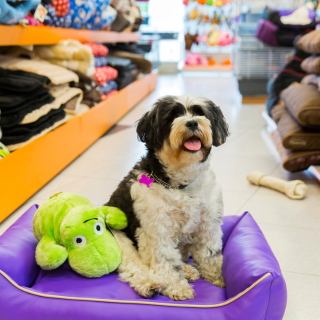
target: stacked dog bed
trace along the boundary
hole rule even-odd
[[[78,41],[74,40],[62,40],[59,44],[51,46],[39,46],[35,47],[35,53],[40,57],[47,60],[48,62],[71,69],[78,74],[81,83],[75,83],[73,86],[81,88],[84,92],[84,103],[91,107],[102,100],[106,99],[111,94],[117,92],[117,83],[114,81],[117,77],[117,70],[107,66],[107,60],[108,48],[101,44],[93,43],[88,43],[82,44]]]
[[[89,47],[82,44],[76,40],[61,40],[59,44],[50,46],[46,45],[42,46],[37,46],[33,49],[37,56],[53,64],[59,65],[69,69],[82,72],[88,76],[93,76],[95,69],[94,63],[95,63],[93,55],[91,50]]]
[[[55,66],[45,61],[39,60],[33,60],[17,58],[5,55],[0,55],[0,72],[1,76],[0,87],[0,91],[1,109],[2,113],[0,123],[3,133],[1,140],[7,146],[10,151],[16,150],[64,123],[72,116],[67,114],[75,114],[79,108],[82,97],[82,90],[75,88],[70,88],[70,81],[78,82],[78,76],[74,73],[62,67]]]
[[[266,105],[269,115],[271,115],[271,110],[275,105],[279,103],[281,91],[285,89],[289,86],[294,82],[300,83],[307,73],[300,67],[304,60],[310,56],[310,54],[303,51],[298,48],[296,48],[294,53],[289,62],[280,70],[279,74],[274,76],[268,81],[267,90],[269,97]]]
[[[316,15],[314,11],[309,10],[306,6],[303,6],[294,11],[286,10],[273,10],[267,7],[263,12],[255,33],[255,35],[258,39],[271,46],[293,46],[295,37],[301,34],[314,30],[316,23],[315,19]]]
[[[98,85],[98,88],[101,93],[101,100],[104,100],[116,93],[118,88],[117,84],[115,80],[118,76],[118,71],[114,68],[108,66],[108,60],[107,56],[109,51],[107,47],[101,44],[93,43],[85,43],[91,50],[94,57],[95,68],[94,77]]]
[[[121,43],[118,43],[113,45],[109,44],[108,47],[110,51],[108,61],[108,65],[118,70],[118,77],[116,81],[119,89],[120,90],[136,80],[151,72],[153,65],[151,61],[147,60],[144,56],[146,52],[140,48],[138,46],[136,43],[125,44]]]
[[[309,56],[302,60],[300,66],[301,70],[307,75],[300,80],[301,83],[295,82],[292,83],[280,93],[280,102],[273,106],[270,112],[272,117],[277,124],[277,129],[272,134],[273,139],[277,147],[285,169],[292,172],[306,169],[311,165],[316,165],[320,164],[320,86],[320,55],[320,30],[316,30],[300,38],[297,43],[297,48]]]

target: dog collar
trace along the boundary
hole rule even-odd
[[[180,190],[185,188],[189,185],[184,185],[180,184],[178,187],[174,187],[167,183],[166,183],[157,177],[153,172],[153,170],[151,174],[150,173],[149,179],[153,179],[158,183],[162,185],[167,189],[176,190]],[[192,180],[191,184],[193,182]]]

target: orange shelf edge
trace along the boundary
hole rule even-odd
[[[40,27],[32,26],[28,26],[24,27],[20,26],[0,26],[0,46],[19,45],[51,45],[59,43],[60,40],[71,39],[79,40],[81,42],[102,42],[106,43],[125,42],[137,42],[140,38],[140,33],[122,32],[99,31],[89,30],[80,30],[69,28]]]
[[[233,66],[231,65],[216,65],[212,66],[204,65],[185,65],[182,69],[182,71],[202,71],[217,72],[233,71]]]
[[[1,205],[0,214],[0,222],[2,221],[47,183],[98,139],[140,101],[155,89],[158,74],[157,70],[136,81],[119,92],[119,93],[100,103],[83,114],[75,117],[63,125],[23,147],[17,150],[6,157],[0,160],[0,201]]]

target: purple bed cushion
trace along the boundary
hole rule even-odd
[[[177,302],[163,296],[147,299],[141,297],[127,284],[119,281],[117,273],[113,273],[97,279],[89,279],[81,277],[72,270],[67,263],[54,271],[43,271],[36,265],[34,254],[37,243],[32,231],[32,222],[37,206],[32,206],[25,214],[0,237],[0,320],[23,319],[29,320],[52,319],[60,319],[64,318],[69,320],[92,319],[149,319],[158,320],[166,318],[173,319],[198,319],[275,320],[282,319],[286,305],[286,286],[278,263],[261,231],[249,213],[245,213],[241,216],[228,216],[223,218],[224,267],[223,272],[226,284],[226,289],[219,288],[201,279],[193,284],[196,294],[193,300]]]
[[[260,19],[258,23],[257,27],[255,31],[255,37],[264,42],[272,46],[276,46],[278,45],[276,37],[276,32],[278,31],[279,27],[268,20]]]

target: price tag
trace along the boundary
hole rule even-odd
[[[35,12],[34,15],[35,20],[37,20],[41,22],[44,22],[45,17],[48,11],[47,10],[42,4],[39,4],[37,7]]]

